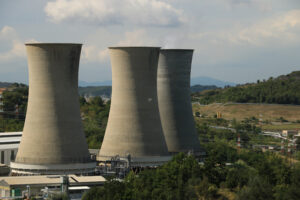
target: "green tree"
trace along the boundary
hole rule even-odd
[[[261,177],[255,176],[257,177],[252,177],[249,182],[248,186],[244,187],[240,192],[238,192],[237,200],[274,200],[272,188],[267,182],[260,178]]]

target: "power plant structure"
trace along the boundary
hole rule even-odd
[[[187,49],[161,49],[158,64],[157,80],[158,102],[161,121],[166,142],[168,147],[168,151],[172,154],[180,152],[191,152],[195,155],[201,155],[205,154],[200,144],[197,134],[193,117],[190,94],[190,79],[193,50]]]
[[[41,174],[86,174],[94,171],[96,163],[91,161],[82,125],[80,114],[78,94],[78,72],[81,48],[82,44],[46,43],[27,43],[26,46],[28,58],[29,76],[29,95],[27,111],[23,134],[17,155],[15,161],[11,163],[12,174],[26,174],[30,175]]]
[[[161,124],[158,106],[157,91],[157,68],[160,48],[156,47],[109,47],[110,53],[112,69],[112,93],[110,113],[104,138],[97,160],[101,161],[105,161],[109,160],[113,157],[118,156],[122,159],[127,159],[132,167],[158,166],[162,164],[170,159]]]

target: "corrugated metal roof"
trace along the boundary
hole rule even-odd
[[[4,132],[0,133],[0,150],[13,149],[18,149],[21,140],[22,134],[22,132]]]
[[[8,137],[12,135],[17,135],[22,136],[23,132],[0,132],[0,137],[6,136],[4,137],[8,136]]]
[[[2,143],[13,142],[20,142],[21,141],[21,137],[3,137],[1,138],[0,136],[0,146]]]
[[[19,148],[19,144],[1,144],[0,146],[0,150],[5,150],[14,149],[18,149]]]

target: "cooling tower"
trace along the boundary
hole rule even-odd
[[[58,44],[36,43],[26,44],[28,58],[29,76],[29,95],[27,111],[23,134],[15,162],[11,163],[12,173],[23,174],[53,174],[88,173],[94,170],[96,164],[91,162],[80,116],[78,92],[78,71],[81,48],[81,44]]]
[[[108,122],[103,142],[97,159],[101,161],[110,160],[110,158],[117,155],[121,158],[126,158],[129,154],[131,158],[131,166],[152,166],[159,165],[170,159],[165,140],[163,135],[158,108],[157,95],[157,68],[159,52],[160,48],[152,47],[111,47],[110,51],[112,70],[112,94],[111,105]]]
[[[168,149],[171,154],[179,152],[187,152],[191,151],[198,154],[203,152],[198,139],[193,117],[190,94],[190,78],[193,50],[171,49],[165,49],[160,51],[157,76],[158,100],[160,115],[164,134]]]

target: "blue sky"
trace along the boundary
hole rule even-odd
[[[32,0],[0,0],[0,81],[28,82],[26,53],[24,43],[29,41],[46,42],[70,42],[83,43],[80,67],[80,80],[91,82],[111,80],[111,72],[107,47],[119,45],[134,46],[144,45],[151,46],[161,46],[165,48],[190,48],[195,49],[192,69],[192,77],[207,76],[222,80],[239,83],[253,82],[259,79],[265,79],[300,69],[300,0],[294,0],[100,0],[54,0],[50,1]]]

